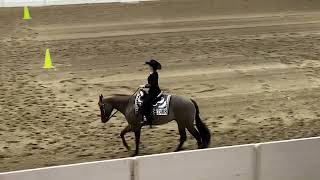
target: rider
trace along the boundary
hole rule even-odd
[[[150,66],[150,74],[148,78],[148,84],[139,86],[142,88],[147,88],[149,89],[148,93],[144,95],[143,99],[143,103],[141,107],[141,111],[140,112],[145,116],[147,120],[147,124],[151,127],[153,118],[152,109],[154,103],[161,91],[158,84],[159,78],[157,70],[160,70],[161,68],[161,64],[157,61],[152,59],[149,61],[144,63]]]

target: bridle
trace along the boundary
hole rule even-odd
[[[108,121],[118,112],[120,111],[118,110],[115,111],[115,112],[108,117],[106,121]],[[101,105],[100,107],[101,110],[101,106],[102,106],[103,110],[104,116],[105,114],[105,106],[104,102],[101,102],[102,105]],[[129,100],[138,92],[139,89],[140,91],[140,88],[137,88],[135,92],[130,96]],[[129,101],[127,102],[129,103]]]
[[[118,111],[117,109],[113,114],[108,117],[107,120],[108,122]]]

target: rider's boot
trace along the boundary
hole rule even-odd
[[[150,126],[151,129],[152,127],[152,122],[153,118],[151,114],[149,114],[145,116],[146,118],[146,124]]]

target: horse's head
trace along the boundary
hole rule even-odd
[[[104,99],[103,100],[103,96],[102,93],[99,97],[99,101],[98,104],[100,109],[101,115],[101,119],[102,123],[106,123],[110,118],[111,112],[112,114],[113,109],[112,105],[108,103],[105,102],[107,101],[103,101]]]

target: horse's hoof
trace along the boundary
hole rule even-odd
[[[177,152],[185,150],[185,148],[178,148],[173,152]]]
[[[125,148],[129,151],[131,151],[131,148],[129,146],[125,146]]]
[[[198,144],[198,149],[204,149],[205,147],[206,146],[202,144]]]
[[[200,145],[199,144],[198,149],[204,149],[208,148],[208,145],[204,144]]]
[[[138,153],[133,153],[132,152],[131,157],[134,157],[138,155]]]

